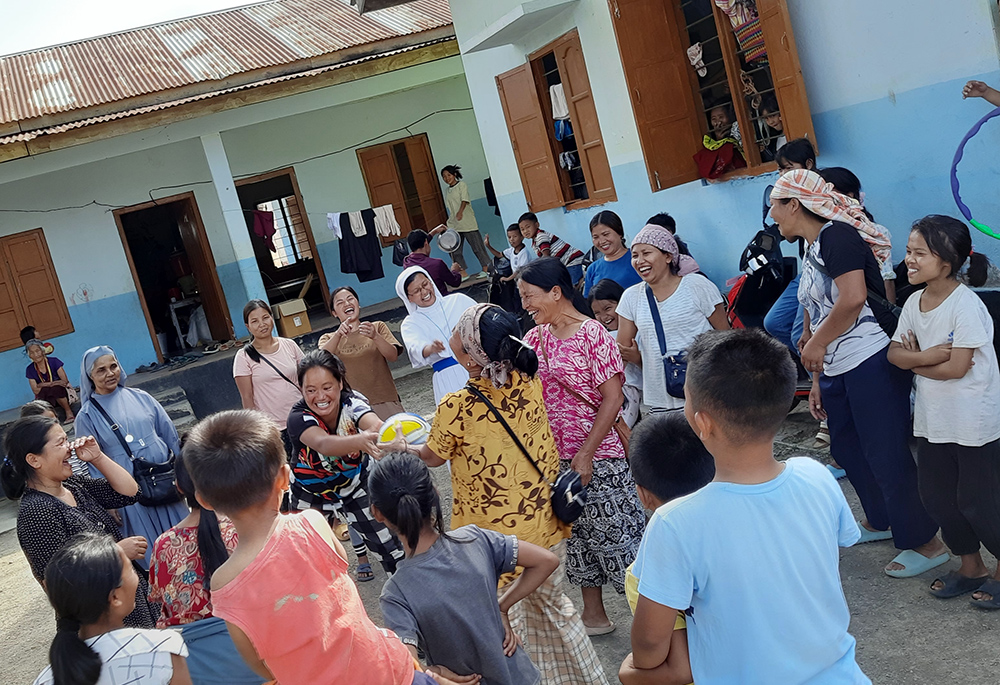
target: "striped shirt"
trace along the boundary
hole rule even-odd
[[[544,256],[544,250],[549,250],[550,256],[557,258],[567,267],[583,264],[584,253],[569,244],[554,234],[539,231],[533,240],[533,245],[536,252],[539,257]]]

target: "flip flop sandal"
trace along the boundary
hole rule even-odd
[[[236,346],[236,342],[232,340],[225,342],[219,346],[220,351],[226,351]]]
[[[861,521],[858,521],[858,526],[861,532],[861,536],[857,544],[867,543],[892,539],[893,535],[891,530],[880,531],[876,530],[870,530],[863,525]]]
[[[202,354],[212,354],[216,353],[220,351],[220,345],[214,343],[205,347]]]
[[[964,576],[955,571],[951,571],[938,578],[931,584],[929,591],[933,596],[944,599],[954,598],[974,591],[980,589],[990,577],[986,576],[975,578]],[[934,589],[933,584],[940,581],[944,586],[938,589]]]
[[[836,467],[831,464],[827,464],[826,467],[831,474],[838,480],[845,478],[847,474],[845,469]]]
[[[370,563],[358,564],[356,575],[357,582],[368,582],[374,580],[374,573]]]
[[[907,578],[914,577],[946,563],[950,558],[949,552],[945,552],[933,558],[929,558],[913,550],[904,550],[891,561],[904,565],[903,570],[893,570],[883,569],[886,575],[896,578]],[[998,584],[998,593],[1000,593],[1000,584]]]
[[[613,621],[606,626],[599,626],[593,627],[585,626],[586,635],[593,637],[594,636],[599,636],[608,634],[612,632],[617,628]]]
[[[994,610],[1000,610],[1000,581],[989,578],[975,590],[991,594],[991,600],[982,600],[970,599],[970,604],[979,609],[991,611]]]

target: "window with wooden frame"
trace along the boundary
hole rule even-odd
[[[534,212],[562,206],[575,209],[616,200],[616,194],[578,33],[573,30],[529,56],[528,63],[496,77],[501,102],[528,206]]]
[[[42,229],[38,228],[0,238],[0,351],[21,347],[20,330],[29,325],[35,327],[37,335],[44,339],[66,334],[74,330]]]
[[[306,226],[302,219],[302,214],[296,197],[292,195],[275,200],[257,204],[257,210],[271,212],[274,217],[275,234],[272,238],[272,242],[275,248],[271,253],[272,262],[276,268],[287,266],[305,260],[313,260],[313,255],[308,240]]]
[[[401,237],[406,237],[411,230],[429,231],[446,222],[447,217],[437,173],[430,150],[429,140],[426,133],[358,150],[357,154],[372,207],[392,204],[397,222],[401,230]],[[391,245],[399,236],[382,237],[383,246]]]
[[[775,170],[774,153],[783,141],[803,137],[816,141],[786,0],[608,0],[650,181],[653,192],[701,178],[695,155],[737,137],[736,161],[722,173],[760,173]],[[742,160],[745,170],[733,170]]]

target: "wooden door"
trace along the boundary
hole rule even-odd
[[[392,151],[392,143],[377,146],[358,150],[357,154],[372,207],[391,205],[403,236],[407,235],[413,228],[406,207],[405,195]]]
[[[759,0],[758,9],[776,95],[787,140],[803,137],[808,138],[818,151],[808,100],[790,17],[786,0]]]
[[[15,284],[8,271],[5,258],[0,253],[0,349],[4,350],[16,348],[21,344],[19,332],[26,324]]]
[[[425,220],[429,229],[446,222],[447,216],[435,166],[432,158],[428,139],[425,134],[408,138],[404,141],[407,154]]]
[[[218,280],[217,271],[210,247],[192,198],[188,199],[173,204],[178,227],[191,268],[199,288],[199,293],[213,339],[225,341],[235,337],[225,298]]]

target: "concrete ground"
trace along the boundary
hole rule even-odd
[[[852,614],[851,631],[858,641],[858,661],[876,685],[951,683],[966,685],[995,684],[1000,680],[1000,651],[996,647],[1000,634],[1000,616],[974,610],[965,598],[943,601],[931,597],[925,590],[936,574],[932,572],[915,579],[899,580],[886,577],[880,570],[896,553],[889,541],[852,547],[841,552],[841,570],[845,592]],[[29,571],[12,530],[0,535],[0,683],[30,683],[47,662],[47,651],[54,629],[51,610]],[[625,600],[609,590],[605,595],[609,614],[619,628],[611,634],[593,639],[611,683],[617,682],[617,667],[629,650],[630,615]],[[775,447],[780,458],[805,453],[826,460],[829,455],[811,449],[816,424],[801,406],[789,416]],[[398,378],[397,383],[407,409],[427,415],[433,411],[433,396],[428,372],[424,371]],[[376,581],[358,585],[368,612],[376,623],[382,621],[377,599],[384,577],[376,564]],[[434,469],[435,480],[446,504],[451,498],[446,468]],[[0,502],[0,531],[13,520],[13,503]],[[853,489],[846,480],[841,482],[852,508],[862,515]],[[571,589],[570,595],[581,607],[578,589]],[[956,560],[938,571],[957,568]],[[736,565],[750,560],[733,559]]]

